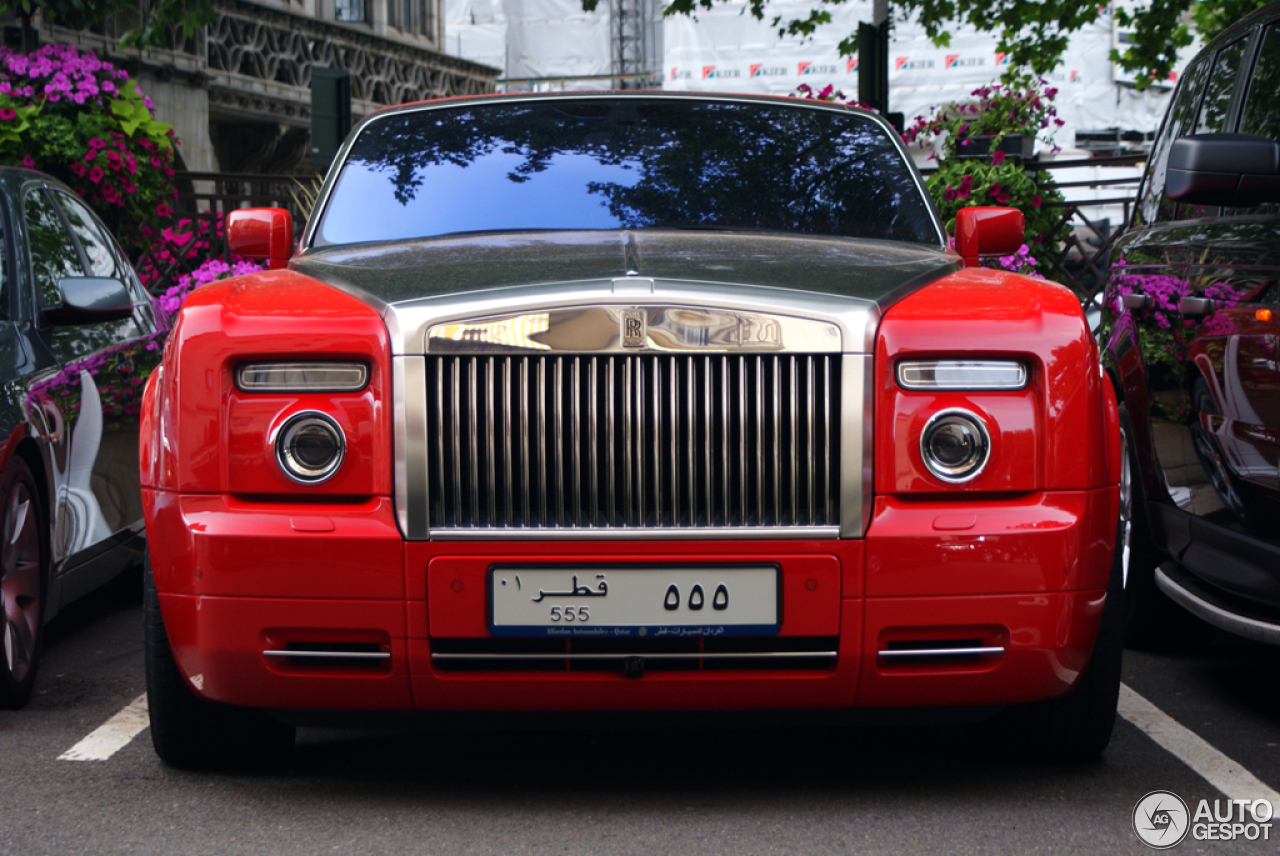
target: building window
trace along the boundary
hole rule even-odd
[[[407,35],[433,35],[433,0],[389,0],[389,23]]]
[[[340,22],[363,23],[367,20],[366,15],[365,0],[335,0],[335,20]]]

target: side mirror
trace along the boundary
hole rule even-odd
[[[969,207],[958,210],[956,217],[956,249],[962,257],[966,267],[977,266],[980,256],[1009,255],[1016,252],[1025,241],[1025,217],[1018,209],[1002,207]]]
[[[40,314],[44,324],[56,326],[87,324],[124,319],[133,316],[132,298],[127,287],[121,280],[110,277],[68,277],[60,280],[58,286],[64,302],[59,306],[44,308]]]
[[[227,220],[227,241],[232,252],[245,258],[253,260],[265,260],[270,270],[285,268],[292,253],[293,241],[292,217],[288,211],[280,208],[249,208],[230,211]]]
[[[1261,137],[1239,134],[1201,134],[1178,138],[1173,144],[1168,158],[1165,190],[1169,199],[1196,205],[1251,206],[1280,200],[1280,144]]]

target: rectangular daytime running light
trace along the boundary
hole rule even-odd
[[[330,362],[299,362],[295,363],[252,363],[239,366],[236,375],[237,388],[246,392],[355,392],[364,388],[368,381],[368,367],[362,363]]]
[[[932,360],[928,361],[907,361],[899,363],[897,369],[898,385],[907,390],[955,390],[959,391],[1022,390],[1027,385],[1027,369],[1022,363],[1007,361],[983,361]]]

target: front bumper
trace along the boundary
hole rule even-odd
[[[1070,690],[1087,662],[1097,633],[1111,561],[1119,489],[1103,488],[959,503],[878,498],[866,539],[821,541],[407,542],[401,538],[388,497],[343,505],[246,502],[232,497],[143,490],[150,550],[165,623],[179,668],[197,695],[220,702],[278,710],[724,710],[979,705],[1007,704],[1053,697]],[[567,665],[523,671],[444,669],[432,656],[435,649],[487,639],[485,572],[495,562],[638,565],[671,562],[775,563],[782,570],[782,642],[818,639],[835,646],[836,656],[815,667],[710,670],[652,671],[635,680],[613,671],[578,671]],[[349,658],[281,656],[296,649],[357,652]],[[951,654],[900,657],[883,652],[942,648]],[[983,653],[954,655],[964,645]]]

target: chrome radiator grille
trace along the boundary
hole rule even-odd
[[[429,356],[426,360],[429,511],[430,530],[681,529],[820,527],[839,526],[839,356],[789,354],[726,356]]]

